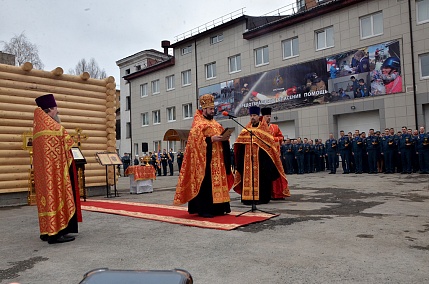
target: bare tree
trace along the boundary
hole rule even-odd
[[[82,74],[84,72],[88,72],[92,78],[98,79],[102,79],[107,77],[107,75],[104,69],[100,69],[100,68],[94,58],[91,58],[89,62],[84,58],[82,58],[77,64],[74,69],[69,69],[69,74],[76,75]]]
[[[25,63],[25,62],[29,62],[33,64],[34,68],[39,69],[43,69],[44,65],[39,57],[38,53],[38,49],[37,45],[31,43],[27,38],[23,31],[20,35],[16,35],[11,38],[10,42],[3,42],[4,46],[3,51],[11,54],[15,55],[15,60],[17,65],[19,66]]]

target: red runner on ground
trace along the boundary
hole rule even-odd
[[[270,214],[255,212],[249,212],[238,217],[235,216],[242,212],[232,212],[229,214],[212,218],[204,218],[200,217],[196,214],[189,214],[186,207],[168,205],[118,201],[96,200],[87,200],[86,202],[82,202],[82,209],[88,211],[107,213],[133,217],[172,223],[198,227],[225,230],[230,230],[253,223],[260,222],[278,216]]]

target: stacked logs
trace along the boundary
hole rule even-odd
[[[116,89],[115,80],[112,76],[101,80],[90,78],[89,74],[85,72],[79,76],[63,74],[63,69],[58,67],[50,72],[34,69],[31,63],[27,62],[20,67],[0,64],[0,193],[21,192],[28,190],[28,170],[30,166],[29,152],[22,149],[23,144],[22,133],[27,132],[32,132],[33,114],[36,107],[35,98],[48,93],[53,93],[56,99],[62,124],[67,130],[70,135],[74,135],[76,127],[82,129],[82,134],[86,135],[87,139],[81,141],[81,150],[87,161],[85,169],[85,183],[87,187],[101,186],[105,185],[105,168],[97,163],[95,156],[95,152],[116,152],[116,136]],[[113,167],[109,172],[109,183],[113,184]]]

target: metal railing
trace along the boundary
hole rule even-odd
[[[242,8],[234,11],[228,14],[208,22],[193,29],[183,33],[177,36],[175,36],[175,41],[177,42],[193,36],[200,33],[230,21],[243,15],[245,11],[245,7]]]

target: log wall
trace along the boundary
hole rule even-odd
[[[51,71],[36,70],[32,68],[32,64],[27,62],[20,67],[0,64],[0,194],[28,191],[28,171],[30,167],[30,160],[28,151],[22,148],[23,144],[22,133],[27,132],[32,132],[33,118],[33,112],[36,107],[35,98],[48,93],[54,94],[62,123],[70,135],[74,135],[78,126],[87,139],[81,141],[81,150],[87,161],[85,169],[86,187],[105,186],[105,168],[97,163],[95,156],[96,152],[116,152],[116,134],[115,124],[117,104],[115,79],[111,77],[100,80],[91,78],[87,72],[78,76],[63,74],[63,69],[59,67]],[[109,166],[109,183],[113,184],[113,168]]]

